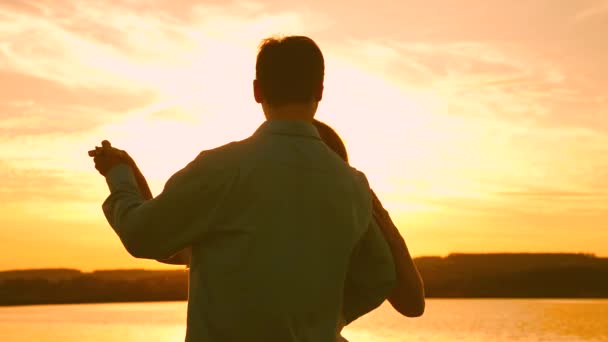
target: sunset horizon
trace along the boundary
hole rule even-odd
[[[608,45],[602,32],[608,32],[608,1],[591,0],[555,5],[546,0],[533,4],[516,4],[506,1],[427,2],[417,6],[409,0],[394,6],[387,0],[353,4],[353,16],[343,16],[343,5],[317,1],[304,4],[289,1],[177,2],[159,0],[145,4],[122,0],[102,4],[74,1],[17,1],[0,3],[0,191],[0,240],[6,257],[0,258],[0,270],[66,268],[88,271],[103,269],[175,269],[184,268],[131,257],[105,219],[100,206],[109,194],[104,178],[98,174],[86,152],[106,140],[129,153],[147,178],[154,196],[159,194],[168,178],[205,150],[249,137],[265,119],[252,94],[257,48],[263,38],[285,35],[306,35],[318,42],[326,61],[324,92],[316,117],[334,127],[345,142],[352,165],[364,173],[405,238],[413,257],[444,256],[453,253],[577,253],[608,257],[608,67]]]
[[[145,272],[164,271],[189,271],[185,265],[172,265],[154,262],[154,263],[145,262],[145,263],[122,267],[120,266],[114,267],[88,268],[66,267],[60,266],[42,267],[14,268],[0,269],[0,273],[13,272],[28,274],[28,272],[65,271],[77,271],[83,274],[94,274],[100,272],[147,271]],[[459,252],[453,252],[442,255],[420,255],[412,256],[414,261],[432,258],[448,259],[455,256],[470,256],[475,257],[494,256],[498,255],[503,256],[519,256],[540,257],[549,255],[552,256],[563,256],[568,257],[572,256],[579,257],[584,257],[594,259],[608,260],[608,256],[597,255],[593,253],[579,252],[507,252],[493,251],[491,252],[479,252],[475,253]]]

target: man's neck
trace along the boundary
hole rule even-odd
[[[267,120],[286,120],[303,121],[312,122],[317,108],[317,104],[288,104],[288,105],[268,107],[264,110]]]

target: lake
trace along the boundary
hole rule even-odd
[[[494,299],[428,299],[426,314],[422,318],[410,319],[399,316],[387,303],[345,329],[343,335],[351,341],[373,342],[414,341],[442,342],[453,341],[482,342],[540,341],[549,342],[608,342],[608,300],[541,300],[519,299],[514,300]],[[159,303],[134,303],[0,307],[0,342],[114,342],[183,341],[185,334],[186,302],[163,302]]]

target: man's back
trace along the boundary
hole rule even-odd
[[[342,297],[351,254],[366,230],[371,217],[369,192],[365,178],[347,165],[322,143],[312,125],[304,122],[268,121],[249,139],[201,154],[202,164],[221,164],[221,172],[229,181],[226,187],[230,189],[219,204],[208,232],[193,247],[190,282],[188,341],[335,341],[335,330],[341,313]],[[385,286],[389,287],[392,274],[388,273]],[[197,168],[197,160],[190,167]]]

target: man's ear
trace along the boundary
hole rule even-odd
[[[316,91],[315,98],[316,101],[319,102],[322,100],[324,88],[323,83],[321,83],[317,89]]]
[[[256,79],[254,79],[253,82],[253,90],[254,98],[256,102],[261,104],[263,101],[263,95],[261,87],[259,81]]]

